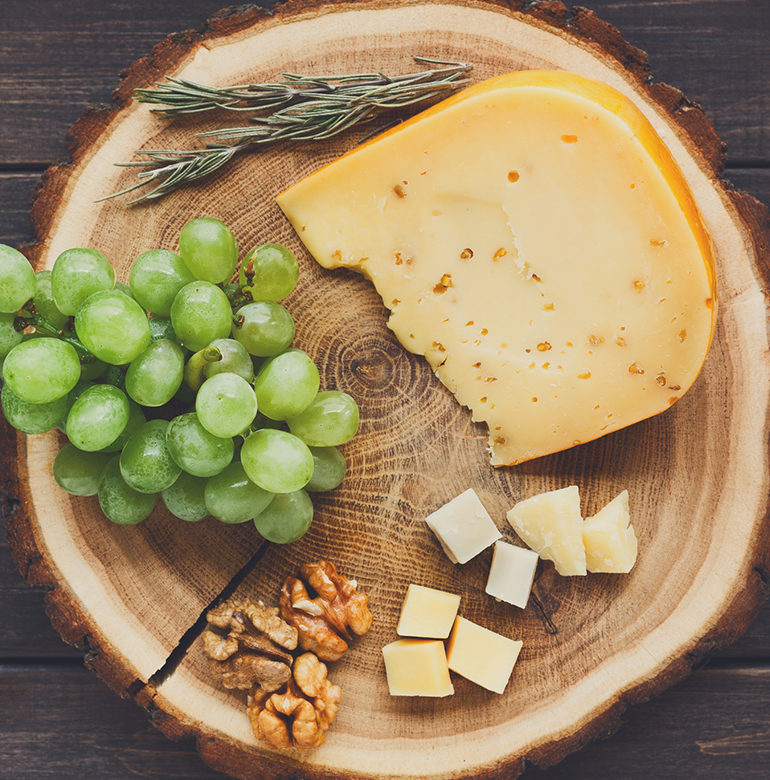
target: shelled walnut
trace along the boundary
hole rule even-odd
[[[325,741],[325,734],[336,716],[342,690],[327,679],[327,668],[312,652],[299,655],[294,662],[291,679],[279,690],[272,693],[258,687],[249,693],[247,711],[254,734],[276,748],[291,748],[307,749],[320,746]]]
[[[267,692],[277,690],[291,679],[292,651],[297,648],[298,630],[280,618],[277,608],[268,608],[262,602],[238,601],[230,600],[209,611],[207,615],[208,628],[202,634],[204,652],[209,657],[213,674],[220,678],[224,687],[230,689],[251,689],[258,685]]]
[[[372,616],[368,606],[368,595],[357,592],[355,581],[349,580],[337,572],[335,565],[327,561],[304,564],[301,568],[301,579],[288,576],[281,590],[280,607],[282,618],[298,630],[299,644],[303,650],[314,652],[320,659],[327,661],[338,660],[348,648],[348,644],[351,634],[362,635],[368,631],[372,622]],[[317,595],[311,598],[308,588]]]

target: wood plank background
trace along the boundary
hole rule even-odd
[[[0,243],[20,244],[33,238],[27,207],[42,169],[67,155],[66,130],[87,106],[107,102],[121,71],[167,34],[202,24],[219,7],[213,0],[0,0]],[[43,593],[27,587],[13,566],[4,535],[0,529],[0,614],[4,615],[0,643],[0,776],[11,778],[106,778],[197,779],[223,777],[203,766],[190,742],[172,743],[153,729],[139,708],[116,697],[82,665],[82,652],[64,645],[47,622]],[[689,679],[654,700],[627,713],[623,728],[609,739],[592,744],[550,770],[528,769],[525,777],[552,780],[662,778],[767,778],[770,753],[770,606],[735,646],[718,653]],[[728,178],[736,185],[770,204],[770,2],[766,0],[585,0],[586,4],[619,28],[628,40],[648,52],[655,77],[675,85],[704,107],[728,147]]]

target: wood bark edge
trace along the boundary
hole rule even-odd
[[[26,450],[24,435],[18,435],[0,418],[0,508],[5,507],[9,545],[17,568],[30,585],[46,587],[47,611],[52,624],[65,642],[87,650],[85,662],[118,695],[132,698],[147,710],[153,723],[171,739],[195,737],[200,754],[211,767],[243,777],[254,776],[253,754],[218,734],[207,733],[162,698],[153,686],[140,679],[129,660],[103,637],[72,593],[63,586],[50,562],[42,557],[28,512],[29,498],[18,478],[18,462]],[[671,85],[653,82],[646,53],[626,42],[618,30],[586,7],[569,7],[557,0],[526,1],[522,0],[451,0],[472,7],[495,7],[503,13],[515,13],[540,26],[575,38],[624,69],[678,127],[680,135],[701,166],[732,204],[754,249],[756,272],[767,298],[770,287],[770,210],[752,196],[735,190],[721,178],[726,148],[700,107]],[[289,21],[295,16],[310,13],[323,14],[351,4],[343,0],[290,0],[269,11],[253,6],[222,9],[200,28],[170,35],[123,72],[110,106],[86,110],[68,132],[69,160],[51,166],[42,176],[33,196],[31,212],[35,241],[20,248],[36,265],[72,170],[131,99],[134,88],[150,84],[172,70],[192,48],[202,42],[233,34],[275,19]],[[735,641],[754,619],[770,591],[770,504],[755,541],[753,560],[746,574],[746,587],[740,591],[718,621],[686,654],[674,660],[660,675],[641,684],[596,712],[568,737],[545,745],[524,756],[485,769],[475,777],[518,776],[528,761],[544,767],[552,765],[595,738],[615,732],[628,705],[643,702],[690,674],[712,651]],[[260,756],[260,775],[286,776],[292,772],[291,762]],[[421,0],[393,0],[392,5],[418,4]],[[344,775],[324,772],[316,777],[336,778]],[[307,767],[302,765],[302,773],[310,778]]]

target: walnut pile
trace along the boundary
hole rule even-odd
[[[368,596],[357,592],[355,581],[349,580],[338,573],[334,564],[326,560],[302,565],[301,570],[301,579],[288,576],[282,588],[279,602],[281,615],[286,622],[298,630],[299,645],[303,650],[315,653],[320,660],[337,661],[347,650],[351,634],[362,635],[368,631],[372,622],[372,615],[368,607]],[[313,598],[308,589],[316,594]]]
[[[276,691],[291,679],[292,651],[296,649],[298,638],[297,630],[279,617],[277,608],[268,608],[262,602],[238,601],[230,600],[209,611],[207,615],[208,628],[202,635],[204,652],[211,660],[212,673],[219,677],[225,688],[249,690],[257,686],[268,692]]]
[[[294,662],[291,680],[278,691],[272,693],[256,687],[248,696],[248,714],[254,734],[276,748],[295,747],[301,749],[315,748],[323,744],[326,732],[335,718],[341,696],[341,689],[327,680],[327,667],[311,652],[298,656]]]

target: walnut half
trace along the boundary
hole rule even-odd
[[[334,564],[326,560],[302,565],[300,579],[288,576],[282,588],[280,598],[280,608],[283,619],[298,630],[299,644],[302,649],[316,654],[318,658],[327,661],[337,661],[348,648],[348,644],[351,634],[362,635],[368,631],[372,622],[372,616],[368,606],[368,595],[357,592],[355,582],[347,579],[338,573]],[[312,598],[308,589],[317,595]]]
[[[256,688],[249,693],[247,711],[254,734],[276,748],[291,748],[308,749],[320,746],[325,741],[325,735],[336,715],[342,691],[327,679],[327,667],[312,653],[304,653],[295,659],[292,677],[281,690],[271,693],[261,688]]]
[[[208,629],[202,633],[204,652],[211,660],[212,672],[220,678],[224,687],[230,689],[250,689],[258,685],[266,691],[275,691],[291,679],[292,656],[290,651],[297,647],[297,629],[289,625],[279,617],[277,608],[269,608],[260,602],[230,600],[209,611],[207,615]]]

